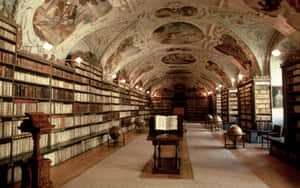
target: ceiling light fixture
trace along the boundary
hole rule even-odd
[[[277,49],[276,49],[272,51],[272,55],[276,57],[280,55],[282,53]]]
[[[78,63],[81,63],[83,61],[81,57],[78,57],[74,60]]]
[[[53,46],[47,42],[46,41],[43,45],[43,47],[44,49],[49,51],[50,50],[54,47]]]
[[[242,80],[243,79],[243,75],[241,74],[239,74],[238,77],[239,80]]]

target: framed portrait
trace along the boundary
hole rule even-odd
[[[280,86],[272,86],[272,102],[273,108],[282,108],[283,106],[283,102],[282,87]]]

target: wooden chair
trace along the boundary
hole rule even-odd
[[[281,135],[281,126],[279,125],[274,125],[274,126],[271,132],[266,133],[262,135],[261,140],[261,144],[263,147],[264,141],[265,140],[266,140],[268,148],[270,145],[270,139],[271,135],[273,137],[280,137]]]

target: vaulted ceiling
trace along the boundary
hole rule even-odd
[[[238,73],[248,77],[263,75],[269,76],[269,62],[271,50],[279,45],[286,51],[300,47],[300,0],[155,0],[8,0],[1,3],[1,7],[11,12],[22,29],[22,46],[39,46],[46,42],[50,43],[55,47],[49,52],[41,52],[47,53],[49,58],[52,54],[58,59],[64,59],[69,55],[86,53],[90,58],[86,60],[98,65],[103,68],[105,80],[112,80],[112,75],[116,74],[121,78],[127,79],[131,87],[141,86],[146,90],[151,90],[152,94],[166,88],[173,92],[177,88],[196,91],[213,91],[220,84],[230,87],[232,78],[237,79]],[[31,53],[42,53],[32,48]]]

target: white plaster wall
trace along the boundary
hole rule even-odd
[[[273,57],[273,55],[270,59],[270,65],[271,81],[271,85],[274,86],[282,86],[282,74],[280,65],[282,62],[281,58],[279,57]],[[272,123],[274,124],[278,124],[283,126],[283,108],[272,108]]]

